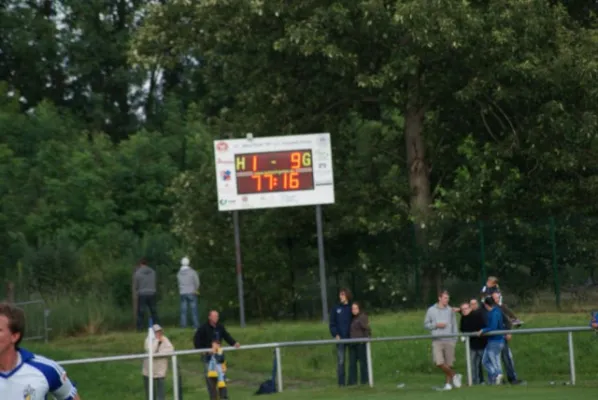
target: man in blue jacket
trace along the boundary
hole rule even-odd
[[[347,289],[341,289],[339,292],[339,304],[331,310],[329,321],[329,326],[331,337],[338,339],[348,339],[350,336],[350,328],[352,319],[351,306],[351,292]],[[347,344],[338,343],[337,346],[337,374],[339,386],[345,386],[345,359]]]
[[[484,352],[482,362],[488,373],[488,380],[490,384],[494,384],[501,385],[503,376],[501,361],[501,355],[505,341],[504,335],[489,335],[486,347]],[[488,312],[487,315],[487,326],[478,332],[479,336],[490,332],[504,330],[503,317],[502,312],[492,297],[486,297],[483,302],[484,306]]]

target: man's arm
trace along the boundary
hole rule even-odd
[[[48,382],[48,391],[53,395],[56,400],[62,400],[73,399],[75,400],[80,399],[76,388],[67,376],[66,371],[61,366],[54,362],[48,360],[48,363],[44,362],[49,368],[43,372]]]
[[[226,329],[227,328],[222,327],[223,333],[223,337],[226,342],[230,345],[233,346],[238,347],[238,343],[229,333]]]
[[[332,337],[334,338],[338,335],[337,322],[335,317],[334,308],[330,311],[329,322],[329,330]]]
[[[193,341],[195,350],[196,349],[200,349],[201,348],[202,336],[204,335],[203,330],[201,325],[196,331],[194,335]]]
[[[452,314],[452,332],[453,334],[457,334],[458,332],[458,327],[457,323],[456,314],[454,311]]]
[[[480,331],[483,333],[487,333],[491,331],[496,330],[498,329],[499,319],[497,318],[502,318],[502,314],[498,314],[498,313],[493,312],[489,314],[487,326]]]
[[[434,318],[430,309],[428,309],[425,316],[424,322],[424,326],[426,329],[431,331],[437,329],[437,324],[435,318]]]

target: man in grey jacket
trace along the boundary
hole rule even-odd
[[[425,318],[424,325],[426,329],[430,330],[433,336],[449,335],[458,333],[458,329],[455,312],[449,305],[449,292],[445,290],[439,293],[438,302],[428,309]],[[455,349],[457,338],[454,337],[450,338],[435,338],[432,342],[432,352],[435,365],[445,373],[446,381],[443,390],[451,390],[453,386],[457,388],[461,387],[462,382],[462,378],[461,374],[457,374],[452,368],[455,360]]]
[[[153,324],[159,324],[156,306],[156,274],[154,270],[148,266],[145,259],[141,259],[134,276],[134,290],[138,300],[137,303],[137,330],[142,331],[145,329],[144,324],[145,308],[148,308]]]
[[[182,328],[187,328],[187,309],[189,305],[191,311],[193,327],[195,329],[199,329],[198,300],[198,296],[200,284],[199,277],[196,271],[190,267],[189,257],[184,257],[181,261],[181,267],[177,275],[180,297],[180,324]]]

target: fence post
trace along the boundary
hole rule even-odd
[[[47,343],[48,343],[48,336],[49,329],[48,324],[48,320],[50,312],[50,310],[46,309],[44,309],[44,342]]]
[[[485,263],[485,247],[484,226],[483,221],[479,221],[478,224],[478,228],[480,244],[480,255],[481,269],[482,281],[484,285],[487,279],[487,273]]]
[[[466,360],[467,378],[468,386],[472,386],[473,385],[472,378],[472,373],[471,356],[470,341],[470,337],[466,335],[465,340],[466,352],[465,350]]]
[[[174,400],[179,400],[179,382],[177,356],[173,354],[172,359],[173,383],[173,386]]]
[[[371,342],[367,341],[369,342],[366,342],[366,356],[367,362],[368,378],[369,386],[372,387],[374,386],[373,369],[372,357],[371,350]]]
[[[556,239],[555,226],[555,221],[554,217],[550,217],[550,230],[552,253],[552,263],[554,279],[555,291],[556,301],[556,305],[560,310],[560,286],[558,270],[557,261]]]
[[[276,365],[277,376],[276,378],[277,382],[278,392],[283,392],[283,382],[282,371],[281,356],[281,352],[280,347],[277,346],[275,349]]]
[[[569,331],[568,334],[569,359],[570,367],[570,376],[571,384],[574,385],[576,384],[576,373],[575,369],[574,350],[573,336],[573,332]]]

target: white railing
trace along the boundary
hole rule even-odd
[[[368,370],[368,380],[370,388],[374,386],[374,380],[371,347],[371,343],[380,342],[399,341],[428,340],[442,338],[465,338],[466,358],[468,385],[472,386],[472,370],[470,354],[469,340],[476,333],[459,333],[461,334],[439,336],[423,335],[392,337],[369,338],[365,339],[321,340],[273,343],[246,345],[239,348],[229,347],[224,348],[225,352],[232,351],[275,348],[275,353],[277,376],[276,381],[278,392],[283,392],[282,360],[280,348],[291,347],[357,343],[366,343],[366,354]],[[582,327],[568,327],[525,329],[520,329],[508,331],[494,331],[484,336],[512,334],[567,333],[568,341],[570,380],[573,386],[576,382],[576,374],[575,367],[573,333],[592,331],[590,326]],[[211,349],[197,349],[195,350],[185,350],[155,355],[154,358],[163,357],[171,357],[172,365],[174,399],[179,400],[179,377],[177,361],[178,356],[203,354],[211,351]],[[70,365],[118,361],[139,360],[148,358],[148,353],[139,354],[92,358],[60,361],[59,365]]]

